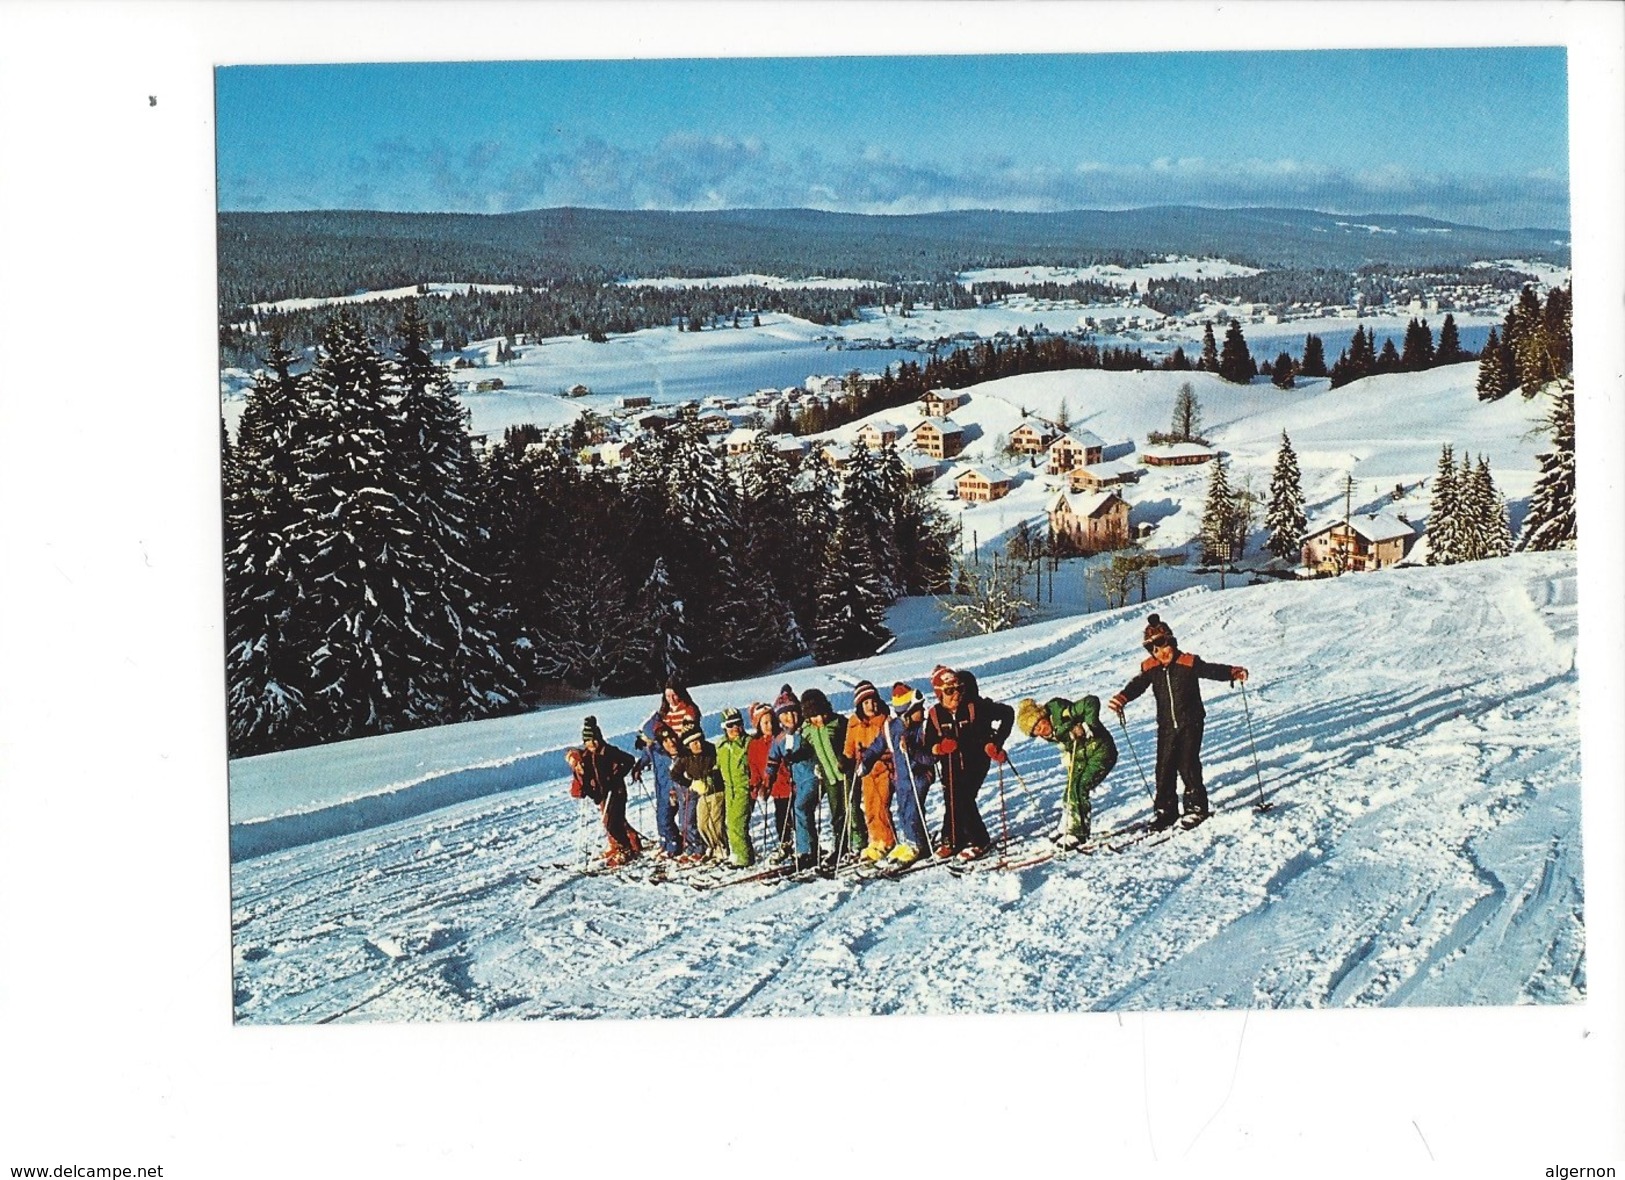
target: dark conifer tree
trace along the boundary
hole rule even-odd
[[[1384,345],[1376,360],[1375,371],[1384,374],[1396,373],[1401,371],[1401,357],[1391,338],[1385,338]]]
[[[1461,349],[1458,329],[1452,314],[1447,313],[1441,327],[1438,346],[1435,352],[1433,363],[1438,366],[1460,363],[1471,358]]]
[[[1294,366],[1291,356],[1284,351],[1279,354],[1274,363],[1271,375],[1273,384],[1277,387],[1283,389],[1290,389],[1294,387]]]
[[[1233,318],[1228,326],[1217,372],[1224,379],[1233,383],[1246,384],[1254,374],[1254,365],[1239,322]]]
[[[1434,348],[1431,330],[1425,321],[1412,318],[1407,325],[1403,346],[1399,359],[1399,366],[1402,371],[1411,372],[1419,371],[1432,367],[1434,363]]]
[[[1197,366],[1198,371],[1217,373],[1219,369],[1219,352],[1211,321],[1204,324],[1204,330],[1201,354]]]
[[[1309,333],[1306,337],[1302,361],[1298,371],[1306,378],[1324,377],[1328,375],[1325,361],[1323,340],[1316,335]]]

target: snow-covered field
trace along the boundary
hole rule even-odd
[[[875,281],[862,279],[813,277],[790,280],[779,276],[756,274],[738,274],[729,276],[637,278],[621,280],[619,285],[667,290],[695,289],[749,286],[780,290],[851,290],[880,285]]]
[[[416,298],[422,294],[416,285],[397,288],[364,291],[338,296],[294,298],[254,305],[254,310],[262,314],[283,311],[305,310],[318,307]],[[425,283],[428,295],[442,298],[474,292],[491,293],[515,293],[523,288],[510,284],[464,283]]]
[[[487,775],[478,798],[372,827],[363,801],[349,805],[360,830],[238,860],[232,868],[236,1015],[245,1023],[566,1017],[985,1012],[1574,1003],[1587,992],[1580,825],[1576,573],[1572,553],[1176,596],[1157,605],[1190,651],[1251,668],[1248,694],[1210,684],[1206,758],[1214,819],[1165,843],[959,879],[932,868],[894,882],[744,885],[708,892],[547,869],[540,885],[525,880],[532,869],[578,858],[584,839],[555,757],[578,733],[579,708],[246,760],[233,766],[234,821],[245,823],[235,800],[294,780],[361,797],[417,773],[447,782]],[[938,659],[978,671],[986,693],[1003,699],[1114,692],[1136,668],[1142,607],[796,674],[797,689],[823,684],[842,705],[852,675],[919,681]],[[1052,746],[1015,739],[1009,778],[981,792],[991,828],[1020,846],[1052,825],[1061,778]],[[1148,698],[1131,706],[1126,749],[1095,801],[1097,827],[1144,816],[1154,724]],[[774,684],[765,680],[696,689],[710,725],[722,707],[761,698]],[[595,704],[611,741],[624,745],[648,700]],[[649,830],[648,797],[634,791],[631,820]],[[509,782],[471,766],[505,759]],[[1261,791],[1275,806],[1255,813]]]
[[[1260,269],[1217,258],[1197,259],[1170,255],[1160,262],[1131,267],[1108,264],[1081,267],[1025,266],[986,268],[963,272],[958,279],[968,287],[976,283],[1003,282],[1014,284],[1046,283],[1067,284],[1093,280],[1127,289],[1136,283],[1142,286],[1150,279],[1166,280],[1174,277],[1211,278],[1258,274]]]

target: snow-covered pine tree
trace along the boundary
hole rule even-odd
[[[775,632],[773,660],[806,653],[808,646],[797,609],[801,586],[800,568],[807,563],[795,516],[794,473],[788,462],[764,436],[760,436],[732,468],[738,491],[740,522],[739,562],[742,577],[763,590],[766,617],[760,621]]]
[[[308,743],[316,737],[307,708],[309,668],[308,647],[301,639],[302,570],[289,543],[301,520],[292,458],[304,417],[303,390],[290,371],[296,357],[273,331],[265,360],[268,368],[259,372],[248,392],[224,482],[224,586],[229,748],[235,757]]]
[[[1204,564],[1226,564],[1232,559],[1234,552],[1235,518],[1235,505],[1222,455],[1216,455],[1212,461],[1210,481],[1198,535],[1201,548],[1201,559]]]
[[[813,629],[812,648],[819,663],[828,663],[871,654],[893,634],[885,624],[885,611],[891,600],[877,569],[875,535],[871,526],[843,510],[825,549],[817,583],[817,613]]]
[[[1480,455],[1473,471],[1473,495],[1477,503],[1477,531],[1476,545],[1480,558],[1494,558],[1507,556],[1512,550],[1512,540],[1506,503],[1496,488],[1486,456]]]
[[[1455,520],[1453,557],[1456,562],[1477,561],[1485,556],[1483,542],[1489,530],[1487,519],[1489,505],[1484,495],[1485,488],[1475,475],[1475,470],[1470,456],[1465,451],[1456,476],[1457,509]]]
[[[1573,381],[1564,377],[1550,387],[1551,403],[1547,423],[1553,450],[1538,457],[1541,467],[1517,544],[1519,551],[1543,551],[1574,547],[1577,539],[1577,480],[1575,462],[1575,418]]]
[[[685,644],[694,663],[682,673],[692,679],[706,673],[727,670],[734,662],[740,637],[758,626],[756,588],[744,584],[736,554],[741,525],[736,491],[722,460],[709,450],[695,410],[687,407],[666,433],[672,437],[672,449],[665,475],[667,529],[660,550],[666,558],[674,590],[684,602],[691,633]]]
[[[439,665],[452,656],[427,617],[437,607],[440,570],[412,504],[415,496],[403,481],[391,444],[397,433],[395,386],[389,366],[351,319],[340,314],[323,331],[318,359],[306,378],[310,429],[294,450],[301,520],[289,544],[297,553],[306,596],[302,604],[312,677],[307,702],[323,739],[332,740],[427,724],[440,718],[444,707]]]
[[[1230,319],[1219,360],[1217,372],[1224,380],[1239,384],[1247,384],[1254,374],[1255,367],[1238,320]]]
[[[1448,565],[1456,562],[1458,497],[1457,478],[1452,444],[1443,444],[1435,476],[1426,525],[1428,548],[1426,565]]]
[[[504,654],[515,633],[513,621],[494,598],[475,557],[479,525],[473,501],[478,473],[467,428],[468,412],[456,398],[447,371],[432,361],[428,347],[428,328],[414,302],[399,327],[401,343],[395,370],[397,385],[390,449],[395,457],[393,473],[402,484],[402,496],[418,523],[417,548],[437,570],[437,599],[417,616],[416,627],[444,656],[438,670],[444,681],[436,690],[444,721],[477,719],[513,705],[521,694],[520,679]]]
[[[1269,535],[1266,545],[1267,550],[1284,561],[1300,562],[1307,525],[1299,464],[1287,433],[1283,430],[1281,444],[1272,476],[1269,503],[1265,523]]]
[[[871,567],[864,572],[889,604],[899,596],[901,588],[897,583],[898,563],[893,512],[896,491],[895,478],[888,479],[885,461],[880,453],[859,445],[855,449],[842,481],[841,512],[842,520],[869,532],[871,536],[870,553]],[[900,461],[893,470],[893,477],[901,472]]]
[[[1511,387],[1504,365],[1504,350],[1497,330],[1492,327],[1479,361],[1475,386],[1479,400],[1490,401],[1504,397]]]
[[[653,686],[666,684],[673,676],[686,678],[691,659],[687,644],[689,630],[686,604],[675,591],[664,558],[656,557],[648,577],[638,591],[635,614],[641,625],[640,640],[647,652],[647,670]]]
[[[569,576],[553,584],[541,597],[552,624],[548,640],[538,651],[537,668],[538,674],[596,692],[602,689],[639,688],[648,687],[651,637],[640,625],[642,602],[635,601],[607,541],[596,530],[587,532],[574,545]]]

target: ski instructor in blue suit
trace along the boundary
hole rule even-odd
[[[1185,827],[1193,827],[1209,817],[1209,808],[1200,759],[1205,716],[1198,680],[1205,679],[1242,683],[1249,677],[1244,667],[1209,663],[1194,654],[1181,652],[1170,628],[1155,614],[1149,615],[1143,642],[1149,655],[1138,674],[1107,704],[1121,719],[1125,705],[1151,688],[1157,705],[1158,726],[1153,829],[1165,829],[1179,822],[1179,804],[1175,791],[1176,776],[1184,782]]]

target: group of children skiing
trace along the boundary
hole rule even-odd
[[[581,746],[567,751],[572,795],[596,804],[608,842],[604,863],[613,868],[645,854],[643,837],[626,820],[627,783],[651,775],[659,844],[652,855],[675,862],[747,869],[759,860],[749,829],[758,801],[773,814],[764,852],[770,861],[827,873],[856,858],[881,872],[898,871],[927,856],[968,861],[981,857],[993,843],[976,800],[993,765],[1006,763],[1005,743],[1016,725],[1025,735],[1058,744],[1066,776],[1055,842],[1073,848],[1090,838],[1090,796],[1117,764],[1117,746],[1101,717],[1098,697],[1022,699],[1015,708],[981,696],[974,675],[938,665],[929,676],[930,697],[907,682],[896,682],[886,698],[870,680],[855,684],[851,714],[837,713],[825,693],[813,687],[798,695],[786,684],[772,702],[722,710],[720,735],[708,738],[701,728],[701,712],[685,685],[673,680],[637,734],[637,757],[608,744],[594,716],[584,719]],[[1152,613],[1144,633],[1145,659],[1138,674],[1107,705],[1121,717],[1126,704],[1151,689],[1157,706],[1158,726],[1153,829],[1181,822],[1176,780],[1184,782],[1184,824],[1194,826],[1209,814],[1199,755],[1205,716],[1197,680],[1246,681],[1247,670],[1180,652],[1170,628]],[[942,821],[934,841],[925,816],[929,788],[942,784]],[[828,837],[821,837],[820,808],[828,809]]]

